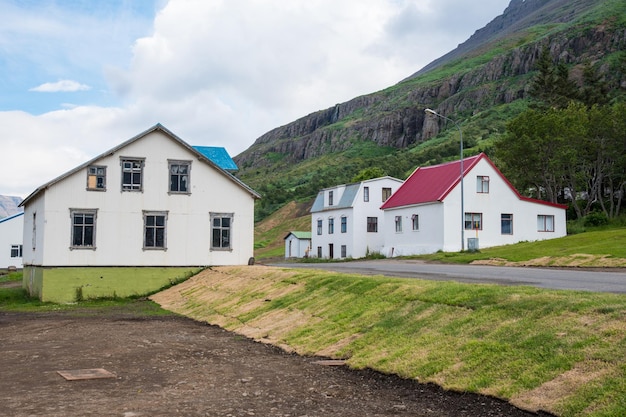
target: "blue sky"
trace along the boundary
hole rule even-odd
[[[188,143],[201,146],[224,146],[233,157],[248,148],[263,133],[310,113],[391,86],[452,49],[505,10],[510,0],[484,0],[480,2],[465,0],[157,0],[0,0],[0,117],[0,151],[4,162],[0,166],[0,195],[25,196],[44,183],[160,122]]]

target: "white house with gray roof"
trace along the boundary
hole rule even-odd
[[[328,259],[361,258],[369,254],[380,252],[384,244],[384,216],[379,207],[402,185],[404,181],[388,176],[355,183],[341,185],[324,189],[319,192],[311,210],[311,229],[312,247],[311,256]]]
[[[214,265],[246,265],[253,255],[254,201],[260,196],[228,171],[228,158],[222,154],[218,162],[213,161],[202,148],[193,148],[162,125],[158,124],[36,189],[21,204],[24,208],[24,282],[30,293],[46,300],[46,293],[61,282],[58,278],[47,280],[54,268],[77,268],[75,287],[81,286],[81,279],[98,267],[99,285],[106,285],[106,277],[114,270],[104,268],[137,268],[200,267]],[[84,289],[90,291],[97,286],[91,283]],[[119,289],[110,288],[116,295],[122,295]]]
[[[22,268],[23,226],[24,212],[20,212],[4,218],[0,218],[0,269],[10,268],[8,267]]]

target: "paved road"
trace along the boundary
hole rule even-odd
[[[271,265],[280,267],[295,268],[324,269],[338,272],[355,273],[367,275],[380,275],[411,278],[419,278],[444,281],[456,281],[470,283],[486,283],[506,285],[522,285],[553,289],[582,290],[586,291],[618,293],[626,294],[626,270],[606,271],[561,269],[549,268],[507,267],[476,265],[434,264],[416,260],[403,260],[387,259],[385,260],[357,261],[336,263],[276,263]]]

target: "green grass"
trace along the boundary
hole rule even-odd
[[[447,389],[481,393],[508,399],[519,406],[546,408],[564,417],[585,416],[626,416],[626,295],[547,290],[534,288],[372,277],[316,271],[286,270],[281,277],[272,268],[262,279],[262,288],[258,276],[244,283],[238,274],[246,274],[244,270],[233,272],[239,279],[238,289],[210,280],[210,300],[201,297],[207,287],[195,287],[183,293],[193,318],[221,325],[234,332],[259,328],[265,338],[303,354],[321,354],[347,359],[351,367],[373,369],[440,385]],[[535,402],[555,391],[563,391],[547,403]]]

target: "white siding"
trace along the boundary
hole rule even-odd
[[[285,258],[304,258],[312,255],[310,253],[311,247],[311,239],[299,239],[291,233],[285,240]]]
[[[10,216],[10,218],[0,219],[0,246],[0,268],[6,268],[10,266],[15,266],[17,269],[22,267],[22,256],[14,257],[11,256],[11,250],[14,245],[18,246],[23,244],[23,233],[24,215],[18,215],[16,216]]]
[[[45,191],[45,234],[38,232],[44,240],[37,254],[28,260],[34,264],[49,266],[170,266],[246,264],[253,255],[253,198],[249,192],[236,184],[215,168],[196,158],[194,154],[161,131],[155,131],[131,143],[115,153],[98,160],[95,164],[106,167],[106,191],[86,191],[87,169],[80,170],[54,184]],[[97,209],[95,237],[95,249],[71,249],[71,226],[70,209]],[[167,212],[166,235],[166,250],[144,250],[144,210]],[[233,213],[231,251],[210,251],[211,231],[210,212]],[[145,158],[142,192],[121,191],[121,157]],[[191,161],[190,194],[168,194],[169,181],[168,160]],[[27,211],[37,211],[38,221],[44,210],[29,202]]]

